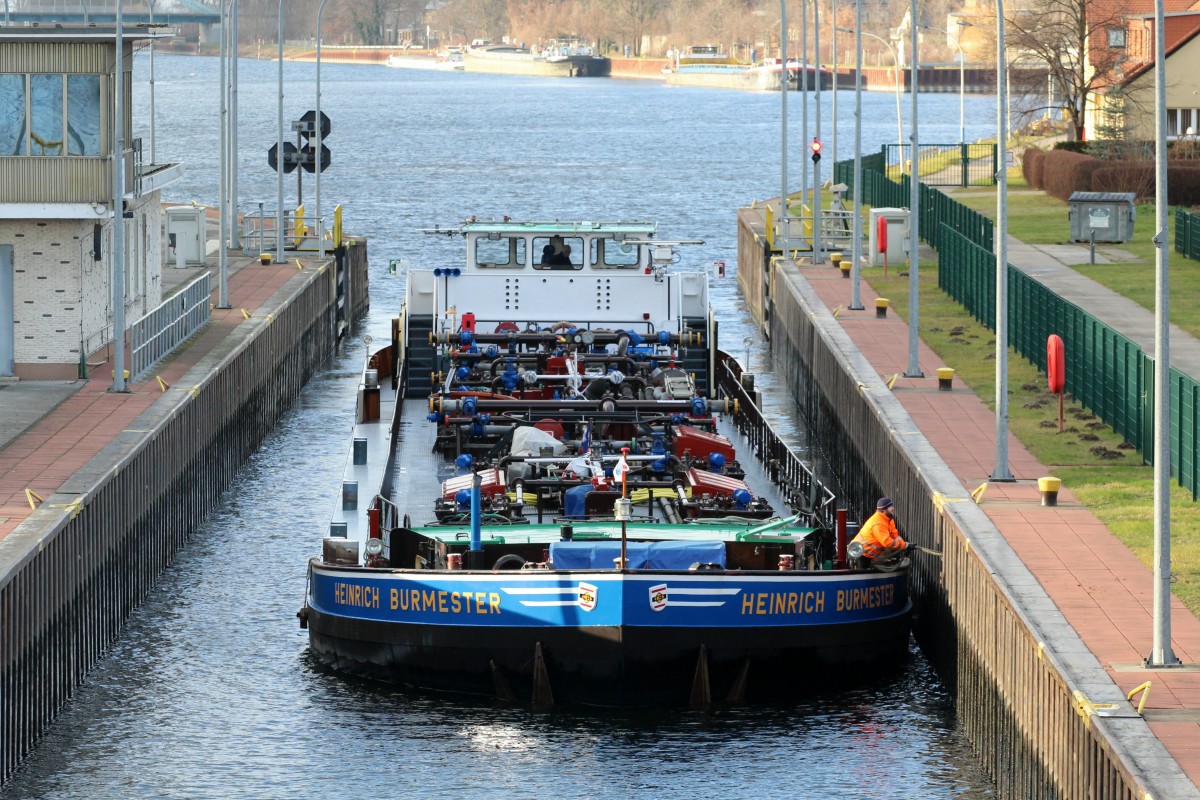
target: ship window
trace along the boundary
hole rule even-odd
[[[526,240],[522,237],[502,237],[498,236],[494,238],[477,238],[475,244],[475,263],[483,268],[507,267],[520,268],[526,265]]]
[[[584,252],[584,240],[580,237],[565,237],[558,235],[547,237],[534,237],[533,242],[533,250],[536,259],[534,268],[541,269],[579,269],[583,268]]]
[[[592,263],[602,267],[635,269],[639,267],[640,248],[636,242],[625,242],[614,239],[592,239]]]
[[[0,78],[0,156],[14,156],[23,155],[23,145],[26,117],[26,91],[24,75],[2,74]]]

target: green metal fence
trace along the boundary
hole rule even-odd
[[[1014,350],[1045,371],[1047,337],[1057,333],[1064,341],[1066,360],[1065,388],[1072,396],[1137,448],[1146,464],[1152,463],[1153,447],[1154,361],[1140,346],[1010,265],[1008,269],[1010,343]],[[939,261],[939,286],[964,306],[974,318],[995,330],[995,255],[943,223]],[[1196,499],[1200,494],[1200,452],[1200,382],[1172,367],[1170,372],[1171,394],[1170,444],[1172,476]]]
[[[1188,258],[1200,260],[1200,216],[1195,215],[1181,209],[1176,209],[1175,216],[1175,250]]]
[[[962,187],[995,185],[997,172],[999,168],[996,144],[970,143],[952,143],[948,144],[921,144],[919,165],[921,183],[931,186],[955,186]],[[881,148],[885,164],[898,166],[908,171],[912,144],[883,144]]]

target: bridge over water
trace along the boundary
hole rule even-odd
[[[50,0],[46,2],[25,2],[21,0],[3,0],[3,20],[5,24],[102,23],[114,23],[116,15],[114,3],[83,0]],[[220,3],[210,3],[203,0],[173,0],[151,3],[134,1],[123,4],[123,20],[130,25],[153,21],[170,25],[194,24],[209,25],[219,24],[221,18]]]

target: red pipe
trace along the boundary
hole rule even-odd
[[[371,506],[368,510],[369,532],[369,538],[373,538],[377,539],[381,538],[381,516],[378,504]]]

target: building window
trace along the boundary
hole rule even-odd
[[[100,100],[100,75],[68,75],[67,80],[67,128],[66,133],[67,151],[70,155],[89,156],[100,156],[100,127],[101,123]]]
[[[46,75],[38,74],[30,76],[30,113],[29,154],[36,156],[61,155],[65,153],[63,127],[64,94],[63,89],[64,75]]]
[[[1122,28],[1107,28],[1107,37],[1108,47],[1113,48],[1126,48],[1126,30]]]
[[[26,87],[24,75],[0,74],[0,156],[9,156],[22,155],[25,125]]]
[[[0,156],[101,156],[101,80],[99,75],[25,74],[0,74]]]

